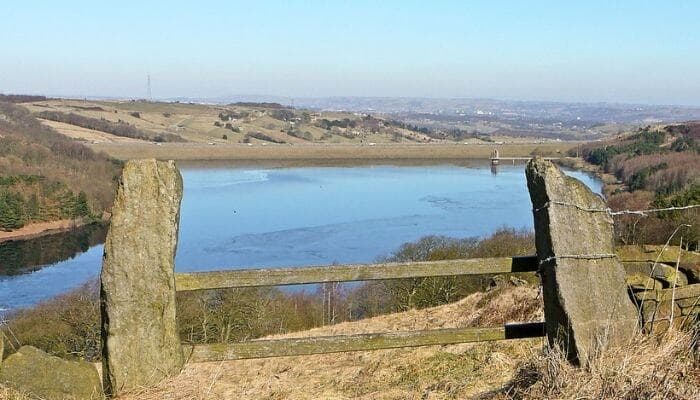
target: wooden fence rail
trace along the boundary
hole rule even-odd
[[[534,322],[519,324],[508,324],[502,327],[437,329],[427,330],[360,334],[267,340],[256,340],[234,343],[226,343],[183,345],[183,352],[190,362],[202,362],[292,356],[357,351],[362,351],[422,346],[439,345],[541,337],[545,336],[544,322]]]
[[[442,261],[341,265],[335,265],[270,269],[240,269],[209,272],[179,273],[175,275],[177,291],[182,291],[244,287],[269,286],[335,282],[358,281],[461,275],[498,274],[505,273],[536,271],[538,265],[537,256],[464,259]]]
[[[436,261],[365,264],[331,265],[298,267],[251,269],[237,269],[201,272],[175,273],[176,288],[178,292],[187,291],[233,288],[324,283],[431,277],[469,275],[488,275],[509,273],[536,272],[538,268],[537,255],[526,256],[446,260]],[[656,261],[645,258],[630,258],[621,260],[622,264]],[[657,261],[662,263],[676,263],[676,258],[665,257]]]

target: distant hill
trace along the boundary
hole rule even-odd
[[[29,223],[80,218],[98,218],[110,207],[117,178],[121,168],[120,163],[94,151],[58,133],[42,124],[25,108],[8,102],[0,102],[0,230],[15,230]]]
[[[421,128],[382,117],[362,113],[340,112],[317,112],[292,108],[276,103],[241,102],[227,105],[172,103],[137,101],[87,101],[64,99],[52,99],[25,104],[27,108],[44,123],[69,137],[93,143],[132,140],[147,142],[180,142],[233,144],[237,143],[268,144],[350,143],[427,143],[459,140],[476,137],[460,130],[456,135],[450,130]]]

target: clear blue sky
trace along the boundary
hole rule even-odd
[[[628,102],[700,105],[700,1],[410,1],[203,1],[8,1],[0,7],[0,91],[83,96],[145,96],[146,74],[151,73],[153,97],[253,94],[300,97],[329,96],[484,97],[510,99]]]

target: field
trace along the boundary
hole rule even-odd
[[[535,153],[551,155],[564,154],[579,143],[527,138],[477,136],[464,138],[439,138],[399,125],[384,117],[348,112],[318,112],[290,109],[277,105],[212,105],[134,101],[89,101],[58,99],[23,104],[40,118],[42,123],[69,137],[80,141],[92,148],[119,159],[150,158],[185,160],[230,160],[253,161],[264,160],[326,162],[337,160],[451,160],[489,157],[492,150],[497,147],[503,156],[528,156]],[[64,117],[72,115],[138,130],[148,137],[156,135],[178,135],[184,142],[154,141],[122,136],[69,123],[41,118],[42,114],[53,113]]]

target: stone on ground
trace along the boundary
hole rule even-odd
[[[19,351],[7,357],[0,370],[0,382],[16,390],[47,400],[79,400],[102,399],[103,397],[100,379],[98,372],[93,364],[83,361],[68,361],[48,354],[36,348],[29,346],[22,346]]]

